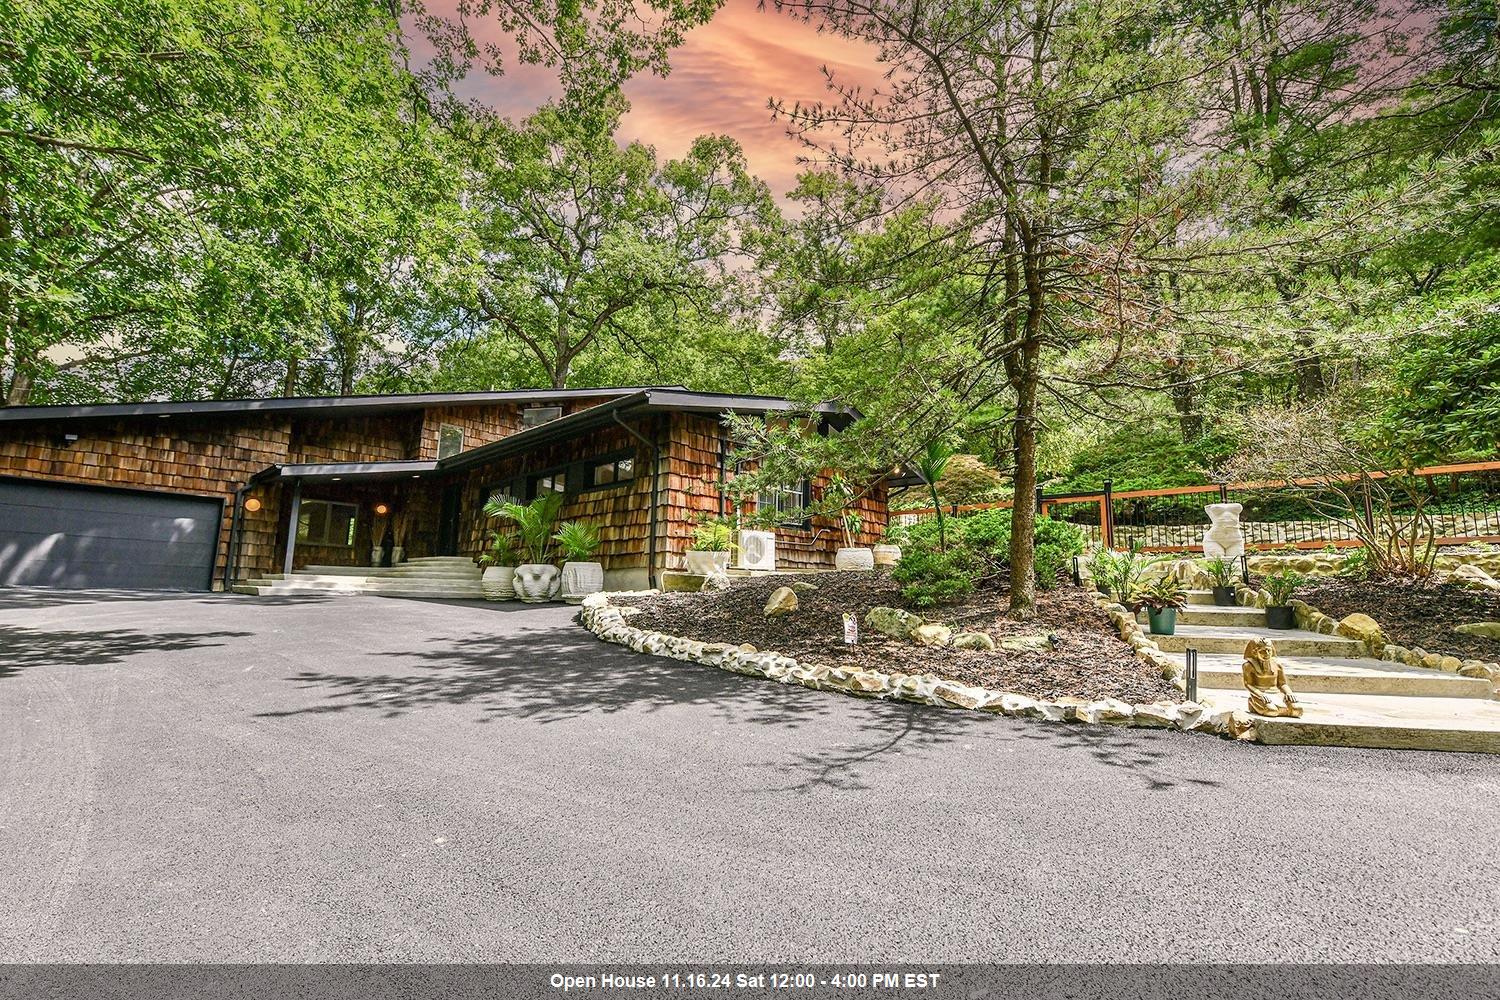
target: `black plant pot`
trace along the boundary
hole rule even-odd
[[[1235,591],[1233,587],[1212,587],[1212,597],[1214,605],[1223,607],[1228,606],[1236,606]]]
[[[1276,630],[1291,630],[1295,628],[1295,610],[1289,606],[1273,606],[1266,608],[1266,619],[1268,628]]]

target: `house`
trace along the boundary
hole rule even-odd
[[[785,399],[695,392],[679,387],[541,390],[0,408],[0,585],[191,590],[223,589],[251,577],[310,566],[367,566],[384,538],[399,535],[407,556],[478,556],[495,525],[482,514],[485,501],[498,495],[528,501],[546,489],[566,494],[562,517],[589,520],[600,527],[607,587],[628,589],[654,585],[664,570],[680,568],[696,522],[705,516],[730,513],[730,499],[721,488],[732,452],[722,414],[772,414],[793,408]],[[815,518],[776,529],[779,568],[830,568],[841,536],[833,518]],[[875,542],[886,523],[885,487],[878,483],[863,499],[865,545]],[[756,506],[800,507],[825,485],[818,479],[761,495]],[[843,408],[823,404],[815,414],[821,434],[843,426],[854,416]]]

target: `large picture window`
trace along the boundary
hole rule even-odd
[[[316,500],[303,500],[300,505],[297,529],[297,541],[305,544],[347,547],[352,547],[354,543],[358,507],[353,504]]]

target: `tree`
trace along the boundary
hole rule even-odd
[[[882,185],[891,204],[906,204],[914,194],[938,193],[953,220],[949,242],[951,270],[969,277],[970,289],[948,320],[966,330],[985,366],[998,367],[1012,398],[1011,453],[1015,496],[1030,497],[1035,490],[1040,406],[1044,395],[1063,391],[1064,382],[1048,383],[1058,356],[1102,336],[1119,345],[1137,330],[1149,327],[1159,306],[1144,289],[1143,249],[1166,237],[1162,220],[1184,211],[1165,176],[1194,113],[1192,81],[1199,65],[1192,35],[1166,18],[1158,5],[1127,0],[1098,4],[1056,0],[1009,0],[931,5],[909,0],[806,0],[777,5],[816,19],[841,34],[875,43],[892,71],[890,86],[871,94],[833,84],[837,99],[830,105],[777,107],[795,129],[845,173]],[[1034,506],[1014,504],[1010,554],[1010,610],[1018,618],[1034,614]],[[839,140],[819,144],[820,133],[836,130]]]
[[[470,203],[474,212],[475,256],[459,280],[472,317],[493,333],[516,342],[537,363],[548,385],[562,388],[584,354],[610,338],[644,357],[677,349],[680,331],[665,323],[652,328],[636,321],[648,315],[658,320],[671,313],[713,312],[719,305],[731,258],[742,250],[745,227],[771,210],[766,187],[748,174],[738,144],[724,137],[699,137],[684,158],[660,164],[653,149],[640,143],[618,146],[615,134],[627,104],[613,92],[594,114],[579,116],[558,105],[547,105],[521,124],[490,118],[476,122]]]

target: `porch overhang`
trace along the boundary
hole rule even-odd
[[[251,482],[264,482],[271,480],[334,481],[345,480],[373,481],[406,478],[420,478],[438,470],[439,463],[435,461],[393,461],[387,462],[301,464],[275,465],[265,469],[252,478]]]

